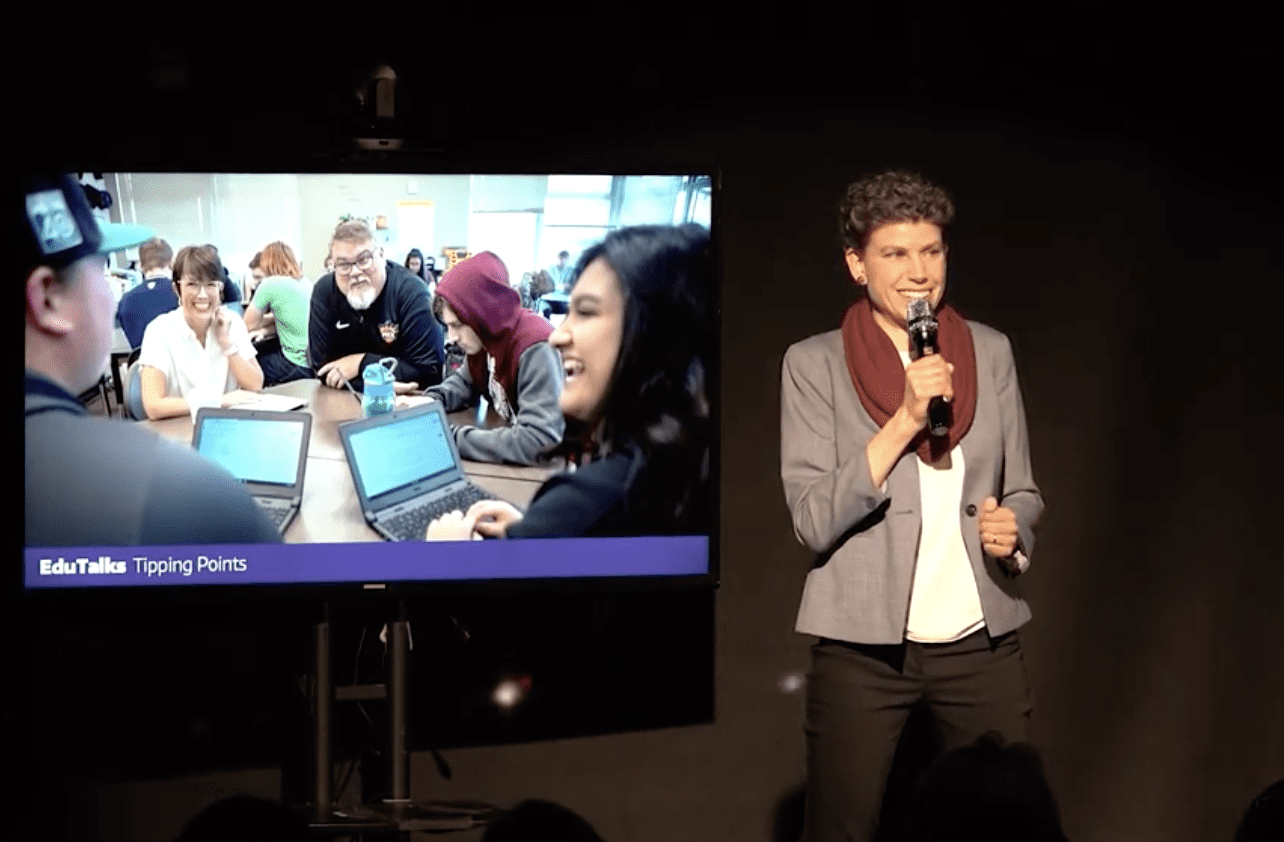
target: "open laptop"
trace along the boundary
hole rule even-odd
[[[194,427],[192,446],[204,457],[222,466],[241,482],[283,535],[300,508],[312,418],[310,413],[202,407],[198,411]]]
[[[453,510],[466,511],[476,501],[497,498],[473,484],[464,472],[443,406],[436,401],[339,425],[339,430],[364,516],[371,527],[386,539],[394,541],[423,540],[429,522]]]

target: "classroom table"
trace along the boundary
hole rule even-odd
[[[264,393],[296,397],[307,402],[301,410],[313,416],[300,510],[284,534],[287,543],[310,543],[378,542],[384,539],[365,522],[338,429],[340,423],[362,418],[360,402],[349,391],[328,388],[315,379],[289,382],[265,389]],[[536,467],[482,463],[464,460],[462,464],[467,475],[479,487],[521,508],[526,507],[544,480],[563,469],[560,463]],[[137,422],[154,430],[164,438],[190,445],[193,427],[191,415],[161,420]],[[468,409],[448,414],[450,423],[492,427],[505,423],[492,411],[478,424],[478,410]],[[252,410],[252,403],[241,407]]]

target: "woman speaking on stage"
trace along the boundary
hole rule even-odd
[[[806,580],[795,630],[817,637],[808,678],[805,721],[808,783],[807,840],[872,840],[896,745],[911,708],[921,702],[929,709],[946,751],[994,730],[1010,742],[1027,740],[1032,706],[1018,630],[1031,616],[1019,588],[1034,551],[1034,527],[1044,506],[1032,474],[1024,411],[1010,342],[1000,331],[963,318],[946,303],[946,231],[955,211],[946,191],[915,174],[889,171],[851,184],[839,211],[845,263],[863,294],[846,312],[840,328],[798,342],[787,349],[782,368],[782,479],[795,534],[817,557]],[[915,348],[907,315],[915,300],[926,300],[937,341]],[[934,433],[928,415],[944,410]]]

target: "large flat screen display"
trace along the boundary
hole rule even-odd
[[[82,174],[82,181],[114,199],[103,217],[148,227],[176,252],[187,246],[214,245],[227,273],[224,301],[241,319],[252,308],[260,318],[271,314],[270,299],[259,299],[261,254],[271,242],[289,245],[309,289],[336,281],[327,263],[334,229],[343,221],[362,220],[373,233],[380,258],[397,267],[412,266],[430,303],[443,274],[461,261],[488,251],[500,258],[525,310],[557,327],[567,316],[579,256],[617,229],[638,225],[713,225],[713,179],[707,174],[529,174],[108,172]],[[24,580],[27,590],[314,584],[377,589],[398,584],[461,581],[670,577],[711,583],[714,518],[689,533],[396,542],[382,540],[363,511],[339,428],[363,417],[363,396],[357,390],[331,388],[313,376],[262,389],[266,399],[248,396],[247,409],[307,412],[312,415],[299,508],[279,544],[24,546]],[[240,482],[291,484],[297,442],[255,438],[252,423],[224,436],[219,428],[206,431],[205,447],[224,450],[219,460]],[[117,321],[107,401],[92,400],[89,411],[110,416],[110,423],[138,425],[177,446],[192,447],[193,416],[138,421],[129,415],[132,354],[137,350]],[[460,458],[467,479],[490,494],[525,510],[545,482],[575,467],[575,459],[562,456],[533,466]],[[429,440],[384,442],[373,435],[354,440],[354,447],[384,449],[386,463],[369,480],[391,488],[439,463],[446,469],[457,456]],[[143,276],[138,247],[108,258],[109,277],[118,300],[153,282]],[[503,410],[484,400],[449,413],[450,424],[492,428],[505,423]],[[34,466],[75,483],[85,466],[69,463]],[[468,369],[462,349],[446,346],[447,362]],[[437,307],[441,337],[449,336]],[[716,279],[709,277],[710,296],[716,296]],[[422,399],[411,393],[402,405]]]

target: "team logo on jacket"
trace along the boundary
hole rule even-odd
[[[389,344],[393,343],[396,339],[399,331],[399,324],[388,322],[379,325],[379,331],[384,341]]]

